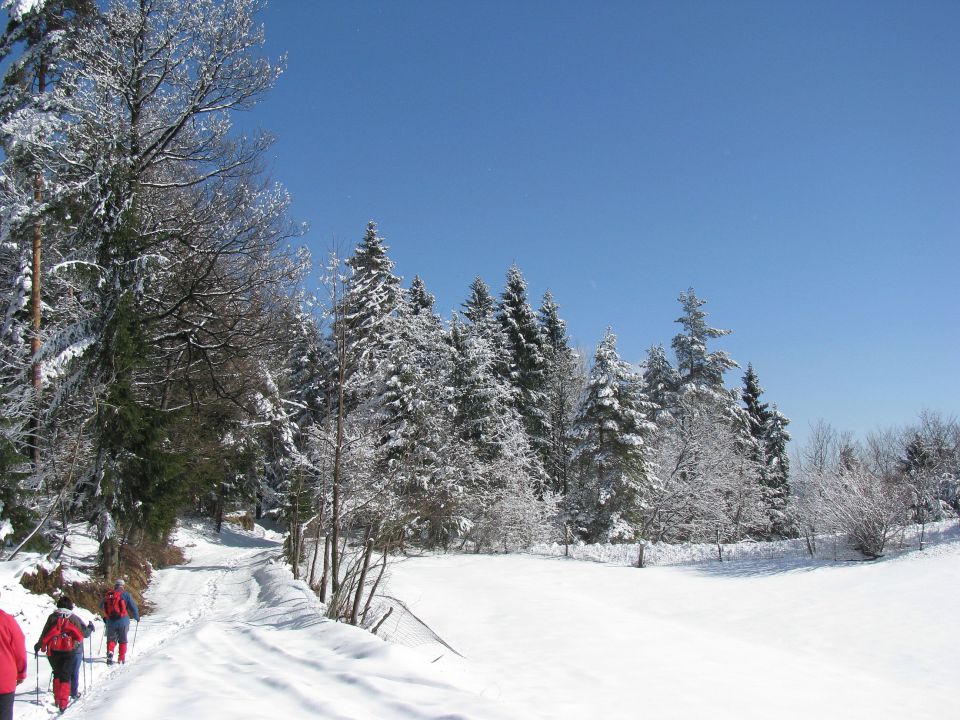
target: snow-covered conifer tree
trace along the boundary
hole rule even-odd
[[[573,442],[571,431],[585,379],[580,358],[570,346],[565,323],[559,316],[559,307],[549,291],[544,295],[539,312],[539,320],[545,340],[544,348],[547,368],[545,392],[549,424],[549,442],[544,465],[553,493],[566,495],[569,488],[569,475],[573,452]]]
[[[746,428],[744,443],[744,451],[754,462],[759,470],[759,478],[764,494],[764,501],[767,506],[769,519],[766,525],[768,534],[777,537],[788,537],[791,533],[787,510],[789,487],[787,476],[789,467],[785,444],[791,439],[785,427],[790,421],[781,413],[760,400],[763,390],[752,364],[748,364],[747,370],[743,377],[742,400],[744,404]]]
[[[452,385],[453,361],[452,348],[447,341],[439,318],[431,312],[432,298],[418,278],[411,289],[409,299],[400,305],[395,320],[395,340],[384,389],[377,401],[381,423],[379,456],[378,460],[402,516],[386,520],[396,525],[387,532],[401,537],[410,534],[425,539],[429,544],[445,546],[463,527],[465,482],[470,472],[469,448],[456,431]]]
[[[394,340],[391,319],[402,301],[401,281],[393,272],[394,264],[387,254],[388,249],[378,232],[376,223],[370,220],[363,239],[356,247],[352,256],[345,261],[351,271],[343,300],[343,320],[352,355],[357,359],[357,365],[349,377],[353,402],[361,402],[376,393],[384,378],[385,368]]]
[[[517,266],[513,265],[508,272],[505,288],[497,305],[496,314],[506,342],[505,349],[509,364],[508,379],[516,390],[514,396],[517,409],[523,419],[529,441],[543,463],[547,461],[550,448],[550,419],[547,407],[546,385],[548,368],[545,353],[546,342],[535,312],[528,302],[526,282]]]
[[[463,315],[469,322],[476,325],[493,318],[496,302],[487,284],[478,276],[472,281],[468,298],[463,304]]]
[[[643,365],[643,379],[644,391],[650,401],[657,406],[657,415],[671,411],[676,406],[676,395],[679,384],[679,379],[677,373],[666,356],[662,345],[657,344],[650,347],[647,358]]]
[[[568,504],[582,533],[594,540],[629,540],[643,535],[643,511],[648,501],[649,487],[647,441],[655,427],[648,417],[653,408],[642,392],[641,378],[618,354],[614,332],[608,328],[596,351],[574,427],[577,443],[574,456],[580,471],[580,485]]]
[[[680,388],[685,392],[697,392],[715,395],[723,395],[725,402],[728,394],[723,387],[725,371],[738,366],[725,351],[708,352],[707,344],[709,340],[729,335],[731,331],[709,327],[705,321],[706,315],[700,308],[707,302],[697,297],[694,291],[691,287],[687,292],[680,294],[679,300],[683,309],[683,315],[675,321],[683,326],[683,331],[673,338],[672,345],[677,360]]]

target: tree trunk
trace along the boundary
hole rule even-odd
[[[119,543],[116,537],[112,537],[104,540],[101,544],[101,571],[105,577],[109,579],[111,575],[117,574],[120,566],[120,548]]]
[[[39,468],[40,422],[39,398],[41,387],[41,363],[39,357],[41,344],[40,340],[41,326],[41,254],[43,234],[43,222],[39,214],[34,221],[32,244],[31,289],[31,314],[32,318],[31,357],[32,363],[31,374],[35,405],[31,421],[30,445],[31,449],[31,461],[35,473]],[[34,202],[38,210],[43,198],[43,179],[39,170],[34,177]],[[38,91],[42,96],[46,87],[46,62],[41,60],[38,70]]]
[[[359,578],[350,618],[350,624],[357,625],[357,621],[366,578],[373,549],[374,543],[373,538],[367,540],[362,567]]]
[[[326,597],[331,561],[331,537],[329,534],[324,537],[324,551],[323,568],[320,583],[319,599],[322,603],[326,603]]]
[[[222,480],[218,488],[215,512],[215,529],[217,534],[221,533],[224,518],[225,494],[225,484]]]

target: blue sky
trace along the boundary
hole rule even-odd
[[[960,410],[957,280],[960,216],[960,3],[952,2],[336,2],[273,0],[263,14],[271,56],[287,53],[287,71],[262,105],[242,119],[279,136],[271,154],[272,174],[292,192],[294,217],[310,224],[305,241],[320,258],[334,241],[349,250],[361,237],[368,219],[376,219],[405,281],[420,274],[446,315],[464,300],[471,278],[480,274],[498,293],[511,262],[521,266],[535,304],[546,289],[552,290],[577,344],[591,351],[608,324],[618,333],[623,358],[638,362],[652,343],[668,344],[678,328],[678,293],[693,285],[713,323],[735,333],[715,343],[744,365],[753,362],[770,401],[780,404],[800,438],[818,417],[857,433],[913,421],[919,409]]]

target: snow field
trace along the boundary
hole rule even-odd
[[[960,626],[955,609],[960,601],[960,543],[950,543],[888,561],[808,565],[781,560],[640,569],[526,556],[438,556],[406,560],[393,567],[390,589],[468,659],[499,693],[500,700],[530,718],[865,718],[940,718],[950,716],[954,700]]]

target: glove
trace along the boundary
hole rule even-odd
[[[94,628],[94,624],[92,621],[88,623],[88,628],[91,633],[94,631],[95,627]]]
[[[34,646],[35,655],[38,654],[40,649],[41,649],[41,645],[40,643],[36,643]]]

